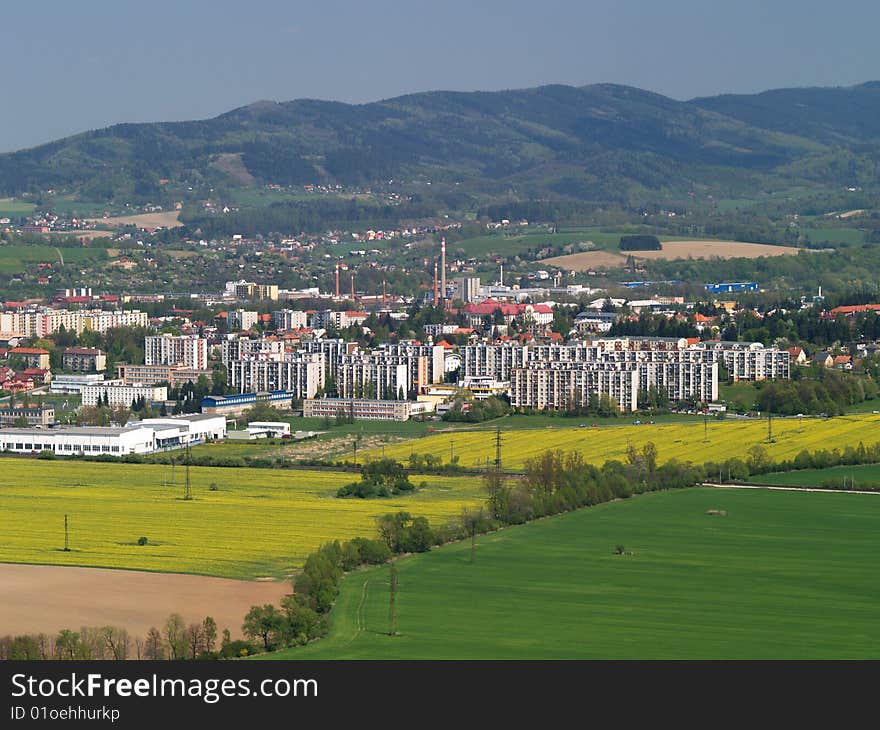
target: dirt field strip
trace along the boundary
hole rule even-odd
[[[134,225],[141,228],[150,228],[163,227],[170,228],[179,227],[184,225],[178,221],[180,211],[167,211],[165,212],[151,213],[114,217],[85,219],[89,222],[100,225],[115,226]]]
[[[0,564],[0,584],[2,591],[0,602],[0,635],[41,632],[52,635],[65,628],[76,630],[83,626],[113,626],[126,628],[130,635],[144,637],[151,626],[161,629],[170,613],[179,613],[187,624],[202,620],[209,615],[215,619],[219,632],[228,627],[233,637],[241,637],[242,620],[252,605],[271,603],[277,605],[282,597],[292,592],[289,582],[245,581],[180,574],[169,574],[135,571],[32,565]]]
[[[704,241],[670,241],[662,243],[662,251],[631,251],[619,254],[605,251],[591,251],[544,259],[540,262],[565,269],[580,271],[594,269],[604,269],[624,266],[628,255],[641,259],[662,259],[666,260],[694,258],[698,259],[725,258],[754,258],[766,256],[796,255],[801,249],[792,247],[729,241],[702,240]]]

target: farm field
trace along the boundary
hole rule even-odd
[[[807,469],[776,473],[763,474],[755,478],[755,481],[783,486],[822,487],[824,482],[828,480],[841,481],[845,478],[848,482],[853,479],[855,483],[854,489],[861,489],[860,485],[875,484],[880,484],[880,464],[858,465],[831,467],[823,469]]]
[[[95,218],[85,219],[89,222],[106,226],[118,226],[133,225],[144,228],[164,227],[169,228],[179,227],[184,225],[178,221],[180,211],[164,211],[166,212],[149,213],[101,218]]]
[[[441,523],[459,514],[464,506],[483,502],[480,481],[476,478],[419,476],[414,483],[427,482],[428,487],[409,496],[377,500],[337,499],[334,494],[341,485],[356,480],[357,474],[314,471],[191,467],[193,501],[183,501],[184,469],[177,465],[173,486],[168,465],[70,462],[0,458],[0,562],[90,566],[201,574],[232,578],[285,577],[301,566],[305,556],[324,541],[375,535],[375,516],[403,509]],[[71,552],[64,552],[64,514],[69,514]],[[136,544],[141,536],[148,537],[149,545]],[[208,489],[213,482],[218,491]]]
[[[868,445],[880,440],[880,415],[866,414],[831,418],[777,418],[772,421],[774,443],[767,443],[767,420],[708,419],[705,434],[703,423],[663,423],[635,425],[601,425],[597,427],[549,427],[537,430],[512,430],[502,433],[502,464],[508,470],[521,470],[526,460],[548,449],[578,450],[588,462],[599,464],[611,459],[625,460],[629,443],[640,449],[649,440],[657,446],[659,463],[674,459],[699,463],[746,457],[751,446],[762,445],[772,460],[792,458],[803,449],[810,451],[856,446],[861,441]],[[475,467],[495,458],[494,431],[434,435],[386,446],[385,455],[405,462],[411,453],[432,454],[448,460],[450,440],[462,466]],[[364,453],[364,458],[378,458],[381,454],[373,450]]]
[[[151,626],[160,627],[171,613],[180,613],[187,624],[211,615],[220,629],[229,628],[232,636],[240,636],[242,620],[252,605],[278,602],[292,590],[288,582],[246,581],[191,575],[152,573],[138,571],[34,565],[0,565],[0,582],[3,586],[3,599],[0,603],[0,634],[45,633],[52,635],[64,627],[76,630],[83,626],[117,626],[126,628],[132,635],[144,637]]]
[[[399,560],[398,636],[388,636],[388,567],[348,574],[334,610],[332,635],[312,645],[267,655],[263,658],[302,659],[861,659],[880,657],[880,635],[875,610],[880,594],[874,558],[875,535],[880,525],[880,496],[699,488],[649,494],[561,515],[479,537],[473,565],[468,541]],[[616,545],[624,545],[626,555],[615,555]],[[724,510],[724,516],[707,514],[708,510]]]
[[[569,270],[583,270],[625,265],[627,256],[645,259],[669,259],[692,258],[704,259],[719,258],[725,259],[736,258],[756,258],[764,256],[796,255],[801,249],[791,247],[731,241],[701,240],[685,240],[667,241],[663,240],[661,251],[630,251],[618,253],[609,251],[591,251],[544,259],[543,263]]]
[[[36,209],[36,205],[20,201],[10,198],[0,198],[0,217],[15,217],[28,215]]]

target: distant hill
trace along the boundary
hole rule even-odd
[[[875,159],[880,143],[880,81],[847,88],[784,89],[751,95],[726,95],[681,102],[635,88],[604,83],[579,88],[557,85],[497,92],[427,92],[359,105],[311,100],[254,103],[208,120],[167,123],[122,124],[77,135],[27,150],[0,155],[0,197],[54,188],[72,191],[89,200],[162,200],[175,191],[274,183],[282,185],[313,183],[373,184],[391,179],[434,183],[486,201],[513,190],[532,197],[625,203],[636,192],[686,191],[697,184],[726,193],[759,185],[876,183]],[[828,164],[844,153],[847,164]]]

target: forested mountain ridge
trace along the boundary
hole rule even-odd
[[[747,186],[777,186],[807,183],[831,185],[874,185],[877,181],[876,155],[880,143],[880,81],[847,88],[785,89],[750,95],[727,95],[682,102],[635,88],[610,84],[575,87],[556,85],[497,92],[425,92],[359,105],[313,100],[256,103],[201,121],[117,125],[0,156],[0,197],[55,188],[68,190],[90,200],[158,200],[175,185],[198,191],[217,185],[234,187],[258,184],[295,185],[309,183],[373,184],[389,180],[455,185],[460,194],[489,198],[524,186],[532,197],[554,197],[603,202],[623,202],[635,191],[687,190],[696,184],[732,192]],[[843,157],[846,164],[829,164]]]

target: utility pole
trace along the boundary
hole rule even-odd
[[[390,628],[389,635],[393,636],[398,635],[397,626],[396,596],[398,588],[398,578],[396,562],[392,560],[390,564],[390,595],[389,616]]]
[[[704,442],[708,442],[707,429],[708,419],[708,415],[707,415],[705,416],[704,417]]]
[[[69,543],[69,533],[68,516],[66,513],[64,516],[64,552],[70,552]]]
[[[193,499],[192,498],[190,475],[190,448],[188,443],[186,449],[186,458],[185,481],[185,487],[184,500],[188,501]]]
[[[772,443],[773,440],[772,435],[772,410],[768,409],[768,443]]]
[[[450,439],[450,465],[453,461],[454,453],[454,440]]]
[[[500,427],[496,427],[495,450],[496,451],[495,458],[495,469],[500,472],[501,470],[501,431]]]

